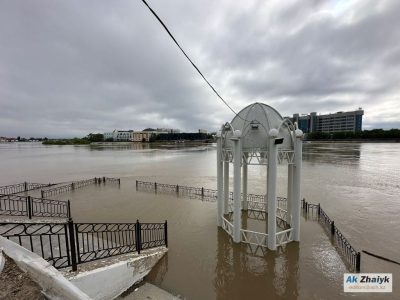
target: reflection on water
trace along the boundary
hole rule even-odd
[[[194,151],[198,151],[207,147],[212,147],[216,146],[212,144],[199,143],[195,144],[191,143],[176,143],[173,142],[169,143],[165,143],[161,144],[155,143],[115,143],[111,144],[107,143],[91,144],[90,146],[86,146],[92,151],[114,151],[135,150],[181,150]]]
[[[218,245],[216,252],[216,258],[217,264],[215,270],[215,278],[212,280],[216,295],[216,299],[259,299],[267,297],[274,298],[277,296],[287,299],[297,299],[299,278],[298,270],[299,262],[299,243],[291,243],[286,247],[277,251],[255,251],[254,247],[247,244],[236,244],[230,239],[222,228],[219,228],[217,233]]]
[[[340,147],[337,147],[338,144],[322,144],[304,144],[303,151],[303,159],[312,165],[319,164],[345,164],[349,163],[353,164],[358,165],[361,154],[361,144],[354,144],[350,143],[340,144]]]

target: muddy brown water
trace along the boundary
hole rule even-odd
[[[169,291],[177,293],[189,299],[333,299],[346,298],[369,299],[400,299],[400,266],[362,254],[362,272],[379,273],[393,273],[394,282],[392,294],[366,293],[351,294],[343,292],[343,273],[352,271],[335,248],[327,231],[313,218],[301,217],[301,243],[291,243],[274,252],[243,244],[234,244],[229,236],[220,228],[216,227],[216,203],[187,197],[135,188],[135,180],[139,180],[216,189],[216,151],[214,145],[196,147],[168,145],[155,147],[141,144],[116,146],[45,146],[38,143],[0,143],[0,186],[24,181],[44,183],[86,179],[98,176],[121,177],[121,186],[110,184],[85,187],[51,197],[57,199],[71,199],[73,219],[77,222],[134,222],[138,219],[143,222],[162,222],[168,219],[169,241],[169,252],[149,274],[147,280]],[[303,165],[302,195],[308,202],[319,203],[354,247],[359,251],[366,250],[400,262],[400,198],[400,144],[340,144],[315,143],[304,144]],[[265,194],[266,169],[260,166],[250,166],[249,171],[249,193]],[[287,167],[278,167],[278,196],[286,196],[286,183]],[[258,220],[244,214],[244,219],[249,229],[262,231],[265,227],[265,220]]]

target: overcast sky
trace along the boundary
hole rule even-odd
[[[152,14],[140,0],[119,1],[44,1],[0,0],[0,136],[15,137],[71,137],[113,130],[141,130],[147,127],[167,127],[196,132],[200,127],[214,132],[223,122],[231,121],[234,115],[211,90],[182,54]],[[400,1],[371,0],[347,1],[302,0],[296,1],[168,0],[148,0],[149,5],[156,11],[194,62],[234,110],[239,111],[252,102],[263,102],[275,108],[284,116],[315,111],[319,113],[364,109],[363,129],[382,128],[400,128]]]

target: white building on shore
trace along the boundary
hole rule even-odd
[[[112,132],[104,132],[104,140],[113,139],[113,141],[134,141],[134,132],[133,130],[123,131],[119,131],[116,129]]]

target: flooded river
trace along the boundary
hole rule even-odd
[[[216,189],[216,146],[212,145],[194,147],[169,145],[155,147],[144,144],[113,146],[45,146],[39,143],[0,143],[0,186],[24,181],[44,183],[87,179],[102,176],[121,178],[121,186],[113,185],[89,186],[51,197],[56,199],[71,200],[73,218],[77,222],[134,222],[138,219],[143,222],[162,222],[168,219],[169,252],[149,274],[146,279],[167,290],[191,299],[330,299],[346,298],[367,299],[400,299],[400,266],[362,254],[361,264],[362,272],[379,273],[393,273],[394,282],[392,294],[372,293],[347,294],[343,292],[343,273],[351,271],[331,242],[331,237],[318,221],[312,218],[301,217],[301,243],[291,243],[275,252],[255,248],[245,244],[234,244],[229,236],[216,225],[216,203],[135,188],[135,180],[147,181]],[[354,247],[359,251],[365,250],[400,262],[400,144],[371,143],[313,143],[304,145],[303,156],[302,196],[310,203],[319,203]],[[249,193],[265,194],[266,168],[261,166],[249,166]],[[278,196],[286,196],[287,167],[278,167]],[[261,231],[265,224],[265,220],[258,220],[250,214],[243,214],[244,222],[250,228]]]

